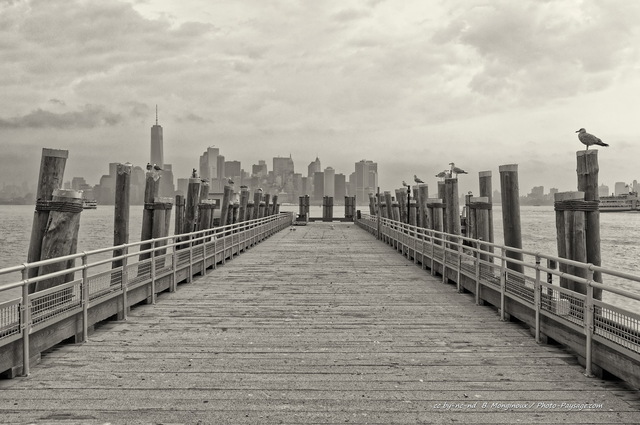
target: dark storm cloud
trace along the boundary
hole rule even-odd
[[[10,129],[25,128],[88,128],[118,125],[122,120],[122,115],[108,111],[104,106],[98,105],[86,105],[78,111],[57,113],[41,109],[37,109],[29,113],[22,116],[7,118],[0,118],[0,128]]]

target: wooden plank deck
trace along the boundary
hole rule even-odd
[[[60,346],[45,355],[27,378],[0,381],[0,421],[4,423],[187,423],[191,424],[336,423],[402,424],[413,423],[640,423],[639,393],[618,383],[585,377],[573,357],[557,347],[536,344],[529,331],[514,323],[500,322],[495,310],[475,305],[471,296],[458,294],[452,285],[445,285],[351,223],[314,223],[283,231],[174,293],[161,294],[156,304],[133,309],[127,322],[108,322],[95,331],[87,344]]]

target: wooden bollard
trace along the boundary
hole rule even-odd
[[[265,217],[266,205],[265,201],[260,201],[258,211],[258,218],[262,218]]]
[[[268,193],[267,192],[264,196],[265,206],[265,210],[264,215],[265,217],[271,215],[271,207],[270,203],[271,199],[271,195]]]
[[[115,198],[114,203],[114,246],[123,245],[129,243],[130,196],[132,164],[118,164],[116,168]],[[125,264],[123,259],[112,261],[112,268],[120,268]],[[113,251],[113,257],[119,257],[127,253],[124,249],[118,249]],[[118,282],[117,276],[112,274],[111,280],[113,284]]]
[[[386,218],[393,219],[394,216],[392,208],[393,209],[391,192],[389,191],[384,191],[384,198],[387,210]]]
[[[411,189],[412,189],[412,198],[416,203],[416,214],[415,225],[417,226],[421,226],[421,211],[420,213],[421,205],[421,194],[419,191],[419,187],[418,185],[414,185]]]
[[[247,221],[253,219],[254,207],[254,202],[250,200],[247,203],[247,208],[246,213]]]
[[[396,190],[396,199],[399,205],[400,213],[400,219],[403,223],[407,223],[408,216],[407,193],[407,189],[404,187]]]
[[[354,217],[355,209],[355,197],[349,196],[345,196],[345,218],[348,220],[353,221]]]
[[[445,193],[444,202],[445,206],[444,210],[445,218],[445,228],[447,233],[456,235],[460,235],[461,231],[459,209],[458,186],[458,178],[446,178],[444,184]]]
[[[392,208],[393,220],[398,221],[400,221],[401,216],[400,215],[400,207],[397,201],[392,201]]]
[[[44,260],[73,254],[77,253],[77,242],[80,223],[80,217],[82,210],[82,195],[81,191],[57,189],[52,193],[52,199],[46,203],[49,210],[49,217],[42,240],[40,260]],[[64,275],[44,280],[36,283],[35,288],[36,292],[44,290],[73,280],[74,272]],[[41,276],[51,273],[74,267],[75,260],[70,260],[66,262],[59,262],[39,267],[37,276]],[[71,292],[66,295],[71,296]]]
[[[483,171],[479,173],[479,197],[486,197],[490,207],[488,211],[489,230],[488,241],[490,242],[494,242],[494,234],[493,215],[492,206],[493,202],[492,183],[492,171]],[[489,247],[489,251],[493,252],[493,247]]]
[[[200,198],[200,188],[202,181],[197,178],[190,178],[189,180],[187,194],[185,209],[185,215],[183,233],[192,233],[196,228],[197,210]]]
[[[374,215],[376,214],[375,205],[375,198],[373,193],[369,193],[369,214],[373,216]]]
[[[305,211],[304,196],[300,196],[299,199],[299,211],[298,215],[306,221]]]
[[[243,222],[247,220],[247,208],[249,196],[249,190],[246,186],[241,188],[240,197],[239,216],[238,221]]]
[[[586,221],[584,206],[584,192],[579,191],[575,192],[563,192],[554,194],[554,205],[556,212],[557,245],[559,257],[585,263],[587,262]],[[586,294],[586,285],[582,283],[572,281],[568,279],[560,278],[560,285],[573,291]],[[560,270],[568,274],[584,278],[587,278],[587,270],[583,268],[567,265],[560,263]]]
[[[322,220],[325,221],[331,221],[327,218],[329,217],[328,207],[329,209],[328,202],[328,196],[323,196],[322,211]]]
[[[518,173],[518,164],[507,164],[499,167],[501,187],[502,211],[504,238],[504,244],[509,247],[521,249],[522,245],[519,196]],[[521,264],[517,264],[507,261],[507,268],[516,272],[523,273],[524,269]],[[522,253],[508,250],[505,256],[517,260],[522,261],[523,257]]]
[[[240,205],[239,201],[235,201],[233,204],[232,209],[232,223],[234,223],[234,224],[239,222],[239,213]]]
[[[273,197],[272,202],[272,206],[271,215],[279,214],[278,213],[279,208],[278,200],[278,196],[276,193]]]
[[[578,191],[583,191],[585,195],[584,200],[588,202],[599,202],[598,183],[598,175],[599,171],[598,158],[598,152],[596,149],[577,151],[577,165]],[[601,267],[601,258],[600,217],[599,209],[585,211],[586,225],[586,238],[587,262]],[[602,297],[602,290],[598,288],[593,288],[593,297],[601,301]],[[602,273],[599,271],[594,271],[593,277],[596,282],[602,283]]]
[[[437,232],[442,232],[444,227],[444,204],[440,198],[427,198],[427,206],[429,210],[429,214],[431,218],[431,229]],[[436,240],[435,243],[439,245],[441,244],[440,240]],[[436,235],[437,238],[441,238],[441,235]]]
[[[158,195],[160,184],[161,175],[159,171],[153,169],[147,171],[146,174],[143,216],[142,223],[141,236],[140,240],[145,241],[151,239],[153,234],[154,212],[154,203]],[[139,256],[139,261],[147,259],[151,257],[151,253],[144,253]],[[143,244],[139,247],[141,251],[148,250],[151,246],[151,244]]]
[[[491,229],[489,225],[489,213],[491,206],[487,197],[471,197],[469,201],[469,215],[470,221],[474,224],[470,227],[471,231],[468,237],[483,241],[488,242]],[[492,257],[487,254],[480,255],[480,259],[484,261],[491,261]],[[488,251],[487,246],[483,246],[481,242],[480,247],[483,251]]]
[[[410,200],[409,211],[409,224],[413,226],[417,226],[417,204],[416,200],[412,199]]]
[[[445,182],[443,181],[438,181],[437,184],[437,199],[441,199],[443,204],[442,210],[443,216],[443,229],[441,229],[445,232],[447,232],[447,225],[446,221],[444,217],[446,217],[446,211],[445,192]]]
[[[383,199],[380,204],[380,210],[379,208],[380,214],[380,216],[383,218],[388,218],[387,215],[387,207],[386,202],[383,197]]]
[[[154,239],[168,237],[168,229],[171,216],[172,202],[172,198],[168,197],[156,197],[153,202],[152,237]],[[156,258],[156,268],[160,268],[164,266],[164,258]],[[158,247],[165,246],[168,241],[165,240],[155,242],[156,249]],[[166,249],[156,250],[155,256],[163,255],[166,253]]]
[[[254,193],[254,197],[253,201],[254,207],[252,217],[253,219],[257,219],[259,215],[259,207],[260,203],[262,200],[262,189],[258,188]]]
[[[68,154],[68,150],[62,150],[43,148],[42,152],[36,197],[37,201],[44,202],[52,200],[54,190],[61,188],[63,179],[64,171]],[[41,257],[42,240],[46,229],[49,216],[49,209],[43,206],[40,207],[36,204],[31,232],[30,243],[27,258],[27,262],[32,262],[39,261]],[[38,270],[34,268],[28,270],[28,277],[33,277],[37,276]],[[29,293],[35,292],[35,284],[29,284]]]
[[[174,234],[179,235],[182,231],[184,227],[185,213],[185,208],[186,204],[184,196],[180,195],[175,195],[175,213],[174,230]],[[181,238],[177,238],[178,242]]]
[[[216,204],[215,200],[208,200],[203,200],[198,206],[198,219],[197,230],[205,230],[211,228],[212,218]]]
[[[221,207],[220,220],[220,228],[228,224],[229,209],[231,201],[231,197],[233,193],[233,189],[230,185],[225,185]]]

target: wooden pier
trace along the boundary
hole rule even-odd
[[[622,383],[586,377],[573,355],[553,346],[537,344],[527,328],[515,323],[501,321],[495,309],[476,305],[472,294],[459,294],[454,285],[444,283],[352,223],[316,223],[281,231],[245,253],[170,293],[160,294],[156,303],[131,309],[127,321],[111,321],[99,326],[84,345],[60,345],[46,353],[28,377],[0,381],[0,423],[205,423],[378,423],[637,423],[640,416],[640,394]]]

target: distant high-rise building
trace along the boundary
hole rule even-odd
[[[377,185],[377,164],[369,160],[361,160],[355,164],[355,189],[356,203],[359,205],[363,205],[368,203],[369,193],[375,193]]]
[[[314,189],[313,196],[313,200],[317,205],[321,205],[323,199],[324,191],[324,172],[315,172],[313,178],[313,185]]]
[[[242,176],[241,162],[239,161],[225,161],[224,165],[226,177],[236,177],[241,178]]]
[[[252,176],[256,176],[262,178],[266,177],[268,173],[268,171],[266,163],[264,160],[259,160],[258,164],[256,165],[257,164],[252,165]]]
[[[294,173],[294,163],[291,157],[273,157],[273,167],[274,177],[277,179],[279,176],[282,184],[284,184],[286,181],[289,175]]]
[[[340,204],[344,202],[344,199],[346,195],[346,176],[340,172],[339,174],[335,174],[335,185],[334,204],[340,203]]]
[[[616,196],[619,195],[625,195],[629,193],[629,187],[626,183],[622,182],[616,182],[614,188],[614,193]]]
[[[331,167],[327,167],[324,171],[324,196],[328,196],[333,197],[335,196],[335,170]]]
[[[164,164],[163,151],[163,131],[162,127],[158,124],[158,120],[157,105],[156,106],[156,123],[151,128],[151,138],[150,159],[150,163],[158,165],[162,168]]]
[[[610,196],[609,187],[603,184],[601,184],[598,188],[598,193],[600,197],[606,196]]]
[[[316,159],[309,164],[308,167],[308,177],[313,179],[314,175],[316,172],[320,172],[322,171],[321,167],[321,163],[318,157],[316,157]]]

